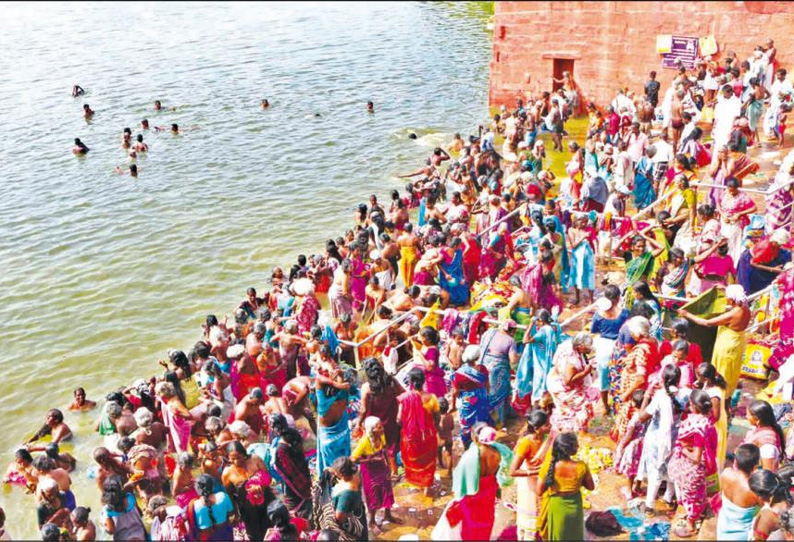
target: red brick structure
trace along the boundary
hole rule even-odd
[[[756,45],[763,45],[768,38],[775,39],[778,65],[791,70],[791,60],[794,55],[794,2],[729,1],[637,2],[610,1],[606,2],[534,2],[496,1],[493,36],[493,54],[490,64],[489,102],[493,106],[504,104],[512,105],[525,91],[552,90],[552,75],[560,78],[563,71],[571,71],[585,96],[594,98],[598,103],[606,103],[614,97],[618,87],[625,86],[640,91],[649,71],[656,70],[664,89],[676,71],[662,67],[661,55],[656,52],[656,35],[669,35],[699,37],[714,36],[719,47],[717,58],[726,51],[734,50],[741,60],[748,59]],[[527,85],[527,75],[532,77]]]

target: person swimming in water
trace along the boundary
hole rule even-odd
[[[84,113],[84,117],[87,119],[93,118],[94,112],[90,107],[89,104],[84,104],[83,107]]]
[[[132,145],[132,135],[130,127],[125,127],[123,131],[122,140],[122,149],[129,149]]]
[[[147,152],[148,150],[148,146],[143,140],[143,136],[142,134],[138,134],[136,138],[136,143],[133,145],[132,149],[138,152]]]
[[[85,94],[85,90],[80,86],[76,84],[74,84],[72,92],[72,96],[75,97],[81,96]]]
[[[144,118],[141,122],[141,129],[143,130],[147,130],[150,128],[148,119]]]
[[[72,150],[73,154],[78,155],[83,155],[87,153],[89,149],[79,138],[75,138],[74,143]]]
[[[154,104],[154,108],[157,112],[158,111],[162,110],[161,100],[155,100]]]
[[[367,112],[372,113],[374,113],[374,105],[372,101],[368,101],[367,104]]]
[[[269,108],[270,105],[268,100],[266,99],[262,99],[261,103],[261,107],[262,109],[266,109]]]
[[[85,389],[82,387],[78,387],[73,392],[74,399],[67,409],[71,412],[83,412],[93,410],[96,406],[96,402],[87,399],[87,395]]]
[[[116,166],[116,173],[119,175],[125,175],[129,174],[132,177],[137,178],[139,170],[137,164],[130,164],[127,172],[120,166]]]

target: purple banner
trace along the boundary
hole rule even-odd
[[[662,68],[678,68],[679,63],[688,69],[694,68],[696,59],[698,55],[698,49],[699,39],[695,37],[672,36],[671,52],[662,54]]]

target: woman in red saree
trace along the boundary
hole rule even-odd
[[[646,388],[649,375],[658,364],[658,348],[655,340],[650,335],[650,323],[645,317],[637,316],[627,321],[626,326],[634,343],[626,344],[627,355],[619,363],[621,368],[618,393],[620,401],[616,411],[616,416],[610,435],[615,442],[620,442],[634,413],[634,404],[630,399],[635,390]]]
[[[690,412],[681,424],[668,466],[668,476],[675,485],[676,494],[685,511],[685,521],[672,530],[679,538],[689,538],[697,533],[695,525],[702,517],[708,504],[707,496],[717,490],[717,469],[716,460],[718,436],[711,415],[712,403],[708,393],[702,390],[694,390],[690,396]]]
[[[401,436],[401,455],[405,470],[405,478],[413,486],[424,489],[425,495],[429,495],[434,479],[437,456],[437,429],[434,417],[439,411],[439,406],[436,396],[422,391],[425,379],[424,371],[420,368],[413,368],[409,374],[410,389],[398,396],[399,406],[397,418],[402,427]]]

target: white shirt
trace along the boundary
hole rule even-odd
[[[789,95],[794,93],[794,89],[790,81],[786,79],[782,82],[776,78],[770,90],[771,97],[769,102],[772,107],[778,107],[781,103],[780,94]]]
[[[680,138],[680,141],[684,141],[692,132],[696,126],[696,122],[694,120],[684,125]]]
[[[665,162],[670,162],[673,157],[673,150],[672,145],[660,139],[653,144],[656,150],[656,153],[651,160],[654,164]]]

